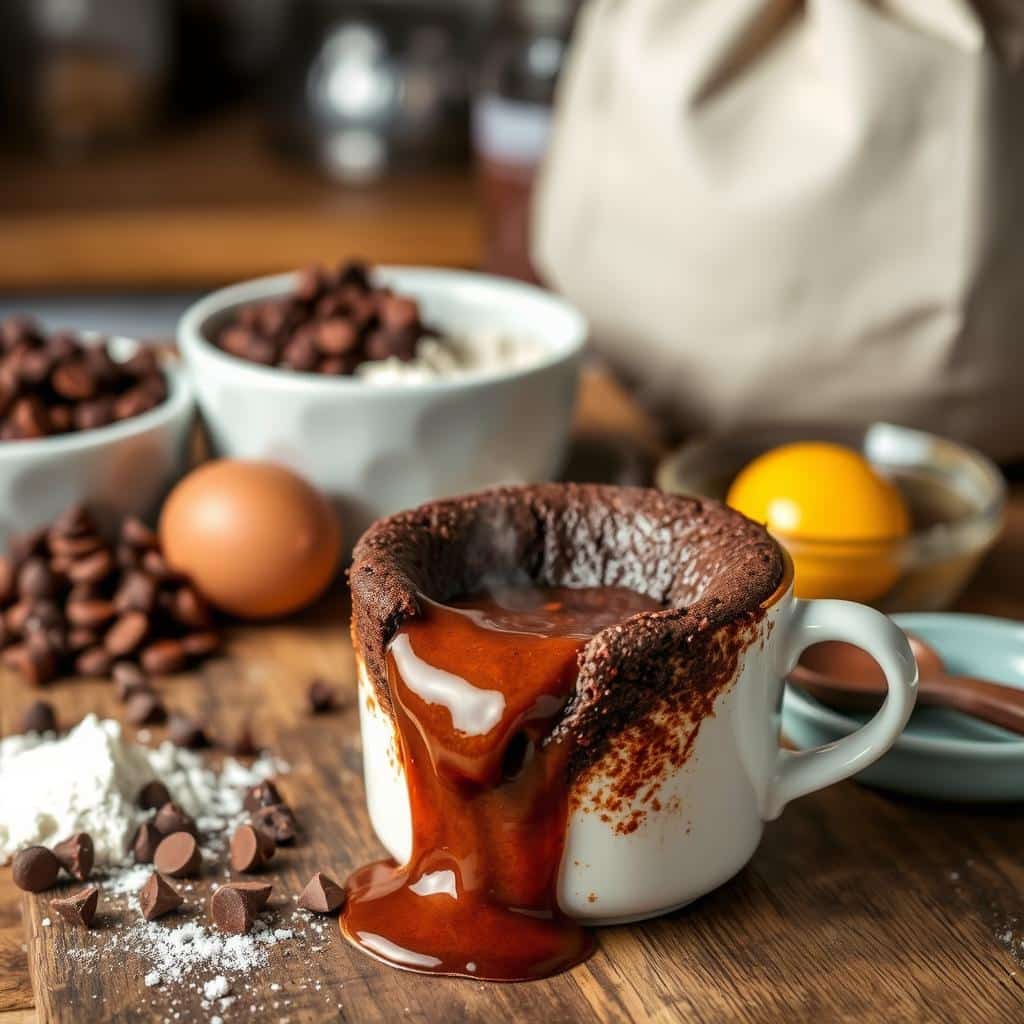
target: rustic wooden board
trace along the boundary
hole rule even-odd
[[[752,863],[736,879],[684,911],[642,925],[601,931],[599,953],[588,963],[549,981],[507,986],[421,977],[385,968],[349,947],[331,924],[326,950],[312,957],[290,942],[273,948],[270,971],[235,988],[241,998],[223,1020],[360,1021],[676,1021],[874,1020],[999,1022],[1024,1020],[1024,859],[1024,820],[1019,806],[959,807],[899,799],[846,783],[796,803],[770,827]],[[310,613],[281,625],[233,630],[228,655],[197,675],[166,683],[168,704],[200,712],[217,728],[229,728],[251,712],[258,737],[293,763],[283,785],[306,829],[302,842],[275,865],[279,893],[292,894],[314,869],[325,868],[343,877],[349,868],[381,852],[370,830],[363,801],[354,680],[344,595],[337,593]],[[85,938],[58,920],[44,930],[47,896],[21,898],[26,934],[17,936],[10,926],[9,872],[0,873],[0,1012],[0,1024],[27,1024],[25,988],[17,976],[27,941],[39,1020],[69,1022],[159,1020],[176,1011],[181,1021],[210,1019],[197,993],[143,987],[143,968],[129,956],[92,971],[73,966],[63,955],[68,944],[105,940],[102,929]],[[987,563],[963,605],[969,609],[1024,618],[1024,490],[1017,489],[1006,536]],[[49,690],[66,722],[90,710],[117,711],[108,684],[68,681]],[[303,692],[312,675],[329,675],[344,689],[345,702],[336,715],[313,719],[304,712]],[[0,676],[0,726],[5,732],[34,694],[7,673]]]

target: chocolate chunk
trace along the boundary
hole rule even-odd
[[[262,868],[273,856],[276,850],[276,845],[272,837],[263,831],[259,831],[250,825],[242,825],[235,830],[230,843],[230,861],[233,872],[248,873]]]
[[[261,911],[268,903],[273,887],[272,883],[263,881],[235,881],[228,883],[230,887],[242,892],[250,901],[255,914]]]
[[[253,814],[252,821],[253,825],[257,830],[265,832],[273,839],[276,844],[283,845],[291,843],[294,839],[297,831],[295,818],[293,812],[285,804],[277,804],[261,808]]]
[[[307,700],[311,711],[315,714],[326,713],[336,707],[337,695],[335,688],[325,680],[318,678],[310,682],[307,692]]]
[[[344,903],[346,896],[346,891],[331,878],[322,872],[317,872],[312,877],[300,895],[298,905],[302,908],[317,913],[333,913]]]
[[[77,358],[71,358],[61,363],[53,372],[51,379],[51,385],[56,393],[62,397],[74,401],[92,398],[97,393],[98,382],[85,361]]]
[[[2,659],[4,664],[19,674],[32,686],[42,686],[56,678],[58,668],[58,660],[53,651],[40,648],[36,645],[26,644],[9,645],[3,652]]]
[[[127,701],[136,694],[142,692],[150,692],[151,688],[147,677],[137,665],[129,661],[117,661],[112,668],[112,674],[118,699],[123,703]]]
[[[137,829],[131,844],[131,852],[136,863],[152,863],[157,848],[164,837],[152,823],[143,823]]]
[[[6,604],[14,597],[16,582],[16,574],[13,562],[9,557],[0,555],[0,604]]]
[[[54,846],[53,852],[62,867],[74,878],[79,881],[84,881],[90,876],[94,863],[94,846],[91,836],[84,832],[79,832]]]
[[[358,345],[359,335],[358,328],[350,321],[339,318],[333,318],[324,321],[318,326],[315,337],[315,344],[320,351],[327,355],[342,355],[352,350]]]
[[[155,641],[143,648],[140,659],[143,669],[147,672],[158,675],[169,674],[179,672],[186,666],[187,654],[181,641],[169,638]]]
[[[150,628],[150,622],[146,614],[140,611],[127,611],[119,616],[116,621],[107,632],[104,638],[104,645],[109,654],[115,657],[121,657],[135,650],[142,642],[149,632]]]
[[[79,582],[92,583],[104,580],[114,570],[115,566],[113,557],[108,549],[104,548],[91,554],[75,560],[70,565],[67,575],[72,582]]]
[[[66,614],[68,621],[74,625],[93,630],[103,626],[115,616],[115,607],[111,601],[93,598],[84,600],[69,600],[66,606]]]
[[[184,899],[165,877],[158,872],[154,872],[146,882],[140,892],[139,897],[139,905],[145,920],[152,921],[164,916],[180,907],[183,903]]]
[[[95,535],[96,531],[95,521],[84,504],[80,503],[72,503],[54,520],[51,529],[55,535],[68,538],[89,535]]]
[[[188,656],[205,658],[219,650],[222,644],[222,636],[218,633],[211,630],[188,634],[182,638],[181,643],[184,650]]]
[[[99,889],[95,886],[90,886],[64,898],[50,900],[50,907],[71,924],[87,928],[91,927],[94,920],[98,904]]]
[[[141,550],[155,549],[158,545],[157,534],[141,520],[135,517],[129,516],[121,524],[121,538],[126,544]]]
[[[154,855],[153,862],[158,871],[173,878],[195,877],[199,874],[202,860],[197,840],[190,832],[180,831],[167,835],[157,847]]]
[[[125,718],[129,723],[137,726],[142,725],[159,724],[166,720],[166,709],[159,695],[151,691],[141,690],[133,695],[127,700],[125,708]]]
[[[112,658],[109,652],[102,646],[97,645],[82,651],[75,660],[75,670],[80,676],[104,677],[108,674],[112,663]]]
[[[266,779],[250,787],[245,794],[243,802],[244,809],[252,813],[262,808],[284,803],[282,798],[275,784],[270,779]]]
[[[48,536],[49,549],[53,555],[70,561],[79,558],[92,554],[104,546],[103,539],[93,532],[82,536],[74,535],[69,536],[57,532],[52,527]]]
[[[41,846],[31,846],[19,851],[12,860],[12,879],[17,887],[27,892],[41,892],[50,888],[56,883],[60,868],[60,864],[56,856],[49,850]]]
[[[202,630],[208,629],[212,621],[210,609],[206,602],[190,584],[184,584],[175,591],[171,603],[171,614],[178,622],[187,627]]]
[[[57,593],[57,582],[46,560],[40,556],[27,559],[19,570],[17,578],[17,589],[21,596],[32,599],[51,598]]]
[[[210,915],[217,929],[230,934],[244,934],[250,930],[257,912],[252,895],[234,885],[222,885],[212,894],[210,902]]]
[[[87,430],[96,429],[110,424],[114,420],[113,403],[107,398],[101,397],[93,400],[79,402],[74,407],[72,415],[72,422],[75,429],[80,430]]]
[[[67,650],[73,654],[78,654],[88,648],[99,646],[100,637],[95,631],[83,628],[72,628],[67,635]]]
[[[206,732],[199,723],[187,715],[179,712],[170,715],[168,722],[168,737],[176,746],[187,749],[203,749],[210,745]]]
[[[157,582],[145,572],[129,570],[123,578],[115,594],[113,603],[117,611],[124,613],[132,611],[140,612],[148,615],[155,609],[157,597]]]
[[[57,731],[57,720],[53,705],[46,701],[38,700],[27,707],[22,715],[20,731],[24,733],[41,733]]]
[[[169,801],[160,807],[154,819],[153,824],[162,834],[167,835],[182,831],[198,837],[198,831],[194,820],[188,815],[174,802]]]
[[[137,805],[144,810],[158,810],[166,804],[173,804],[167,787],[159,780],[152,780],[144,785],[139,792],[137,798]]]

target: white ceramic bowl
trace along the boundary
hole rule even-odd
[[[550,480],[559,470],[567,444],[586,329],[584,318],[565,301],[530,285],[474,273],[423,268],[383,267],[374,271],[374,279],[418,300],[426,323],[453,334],[489,329],[536,342],[544,350],[535,363],[510,370],[480,371],[423,383],[376,384],[353,377],[326,376],[269,368],[232,357],[209,340],[236,307],[281,296],[293,288],[294,274],[251,281],[213,293],[190,308],[179,323],[179,346],[192,372],[198,401],[216,453],[233,457],[272,459],[293,467],[333,500],[343,515],[347,548],[375,518],[431,500],[500,483]]]
[[[185,469],[190,428],[193,420],[193,392],[183,368],[165,363],[163,367],[168,381],[168,398],[157,407],[136,417],[94,429],[33,440],[0,442],[0,543],[5,547],[12,534],[20,533],[50,521],[75,502],[87,502],[103,526],[127,514],[150,518],[165,495]],[[111,353],[119,360],[128,357],[140,344],[124,337],[110,339]]]

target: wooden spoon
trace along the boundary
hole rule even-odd
[[[975,678],[948,674],[938,653],[921,639],[907,634],[919,668],[919,687],[918,704],[951,708],[1018,734],[1024,734],[1024,691],[1000,684]],[[829,640],[807,649],[788,679],[826,705],[840,709],[859,710],[874,710],[886,693],[886,683],[880,667],[865,651],[846,643]]]

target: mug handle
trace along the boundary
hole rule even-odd
[[[790,801],[845,779],[867,767],[889,750],[907,723],[916,701],[918,673],[916,662],[904,633],[887,616],[867,606],[840,600],[797,600],[780,646],[777,666],[784,681],[806,648],[820,642],[834,640],[850,643],[864,650],[878,662],[886,678],[888,693],[881,708],[869,722],[848,736],[815,749],[796,752],[780,748],[776,759],[774,776],[769,783],[763,801],[762,816],[765,820],[775,820]]]

